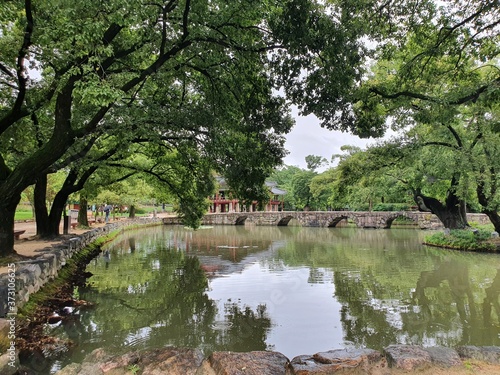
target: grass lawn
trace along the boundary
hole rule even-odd
[[[33,219],[33,214],[31,210],[30,211],[18,210],[15,214],[15,220],[29,220]]]

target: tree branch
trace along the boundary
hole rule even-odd
[[[457,143],[458,147],[456,148],[460,149],[463,148],[463,144],[461,139],[459,135],[456,131],[452,126],[448,124],[446,127],[452,134]]]
[[[182,25],[183,31],[183,35],[182,39],[185,40],[186,40],[189,35],[188,24],[189,21],[188,18],[190,10],[191,0],[186,0],[185,6],[183,14],[183,20]]]
[[[385,99],[396,99],[402,97],[412,98],[435,103],[439,103],[443,100],[438,99],[434,97],[422,94],[409,91],[403,91],[390,94],[391,93],[387,93],[376,87],[373,87],[368,90],[375,94],[380,96]],[[476,102],[481,95],[485,92],[491,87],[500,83],[500,77],[499,77],[489,83],[479,87],[476,90],[469,94],[452,101],[448,101],[447,104],[454,105],[459,105],[464,104],[470,102]]]
[[[2,71],[6,74],[13,79],[16,79],[16,76],[5,66],[0,62],[0,71]],[[17,89],[17,87],[13,86],[14,87]]]
[[[26,94],[27,79],[25,76],[25,62],[28,51],[32,43],[31,39],[34,28],[33,15],[32,16],[31,0],[25,0],[26,27],[25,28],[23,42],[17,56],[16,66],[16,70],[18,85],[18,92],[12,109],[0,121],[0,135],[8,128],[18,120],[23,117],[30,113],[25,109],[22,109]],[[9,72],[3,69],[1,70]]]

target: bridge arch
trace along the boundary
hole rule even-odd
[[[290,221],[290,220],[294,218],[294,217],[290,215],[282,218],[278,221],[277,226],[287,226]]]
[[[328,219],[327,227],[332,228],[337,226],[337,224],[344,220],[348,221],[347,220],[350,218],[346,215],[339,215],[341,216],[334,217],[329,220]]]
[[[244,225],[246,220],[249,217],[245,215],[241,216],[236,217],[236,219],[234,225]]]
[[[419,225],[419,221],[418,218],[414,217],[414,215],[409,215],[405,212],[398,212],[393,215],[389,216],[386,221],[386,225],[384,227],[385,229],[389,229],[392,225],[395,220],[399,218],[403,218],[411,220],[414,224]]]

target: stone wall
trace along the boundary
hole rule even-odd
[[[468,213],[467,216],[468,221],[472,223],[477,223],[483,225],[491,224],[491,222],[487,215],[479,213]]]
[[[163,224],[162,218],[140,218],[142,219],[128,220],[107,224],[106,226],[93,229],[81,235],[75,236],[56,245],[40,250],[40,256],[35,259],[17,262],[15,276],[16,284],[15,288],[16,304],[16,308],[22,307],[29,299],[30,295],[36,292],[49,281],[54,279],[58,274],[59,271],[74,254],[80,251],[100,237],[105,236],[111,232],[119,229],[124,230],[128,227],[141,225],[146,225]],[[8,311],[8,274],[2,274],[0,277],[0,318],[6,318]]]

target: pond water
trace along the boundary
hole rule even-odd
[[[87,270],[93,274],[87,287],[78,289],[79,297],[94,303],[94,307],[78,310],[74,318],[49,329],[54,335],[70,338],[76,345],[72,352],[52,365],[51,373],[71,362],[79,362],[94,349],[102,347],[115,354],[137,349],[161,347],[166,345],[199,348],[207,355],[214,351],[276,350],[289,357],[346,347],[364,347],[380,349],[390,344],[420,344],[425,346],[500,345],[500,259],[499,255],[456,252],[421,245],[424,236],[430,233],[412,229],[366,230],[354,228],[328,228],[220,226],[193,231],[179,226],[164,226],[126,233],[106,247],[104,253],[89,264]]]

